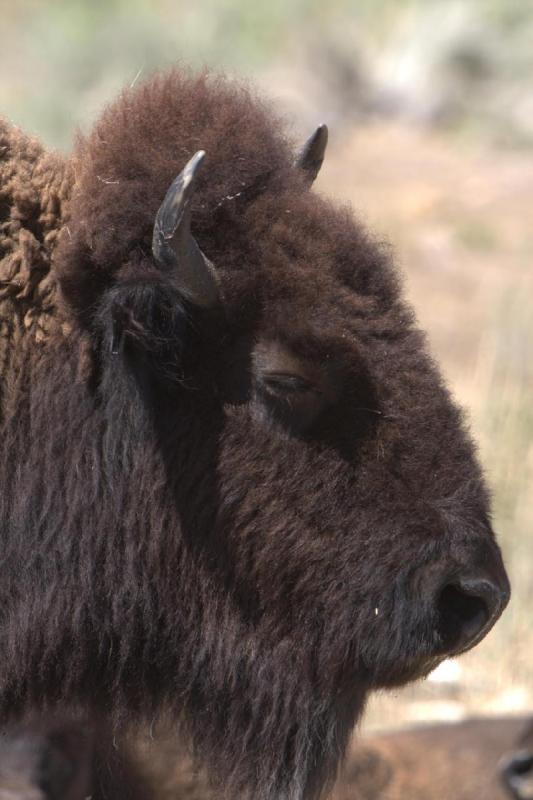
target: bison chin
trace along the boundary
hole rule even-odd
[[[335,778],[353,727],[363,710],[366,694],[362,689],[353,690],[353,686],[336,689],[330,681],[325,685],[314,669],[303,667],[293,645],[287,642],[266,653],[256,650],[251,644],[246,653],[237,645],[233,654],[227,653],[228,660],[205,670],[190,694],[185,714],[185,735],[192,743],[199,763],[209,765],[211,777],[216,784],[224,785],[229,796],[267,800],[298,800],[318,797],[329,787]]]

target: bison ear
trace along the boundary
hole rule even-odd
[[[328,139],[328,129],[326,125],[322,123],[316,130],[309,139],[305,143],[296,160],[295,166],[304,172],[309,184],[312,184],[319,172],[323,162]]]
[[[170,272],[179,291],[190,304],[206,308],[217,305],[219,297],[214,268],[202,252],[191,233],[191,203],[196,185],[197,175],[205,155],[204,151],[198,151],[191,159],[170,186],[156,216],[153,233],[152,248],[154,258],[159,267],[166,272]]]

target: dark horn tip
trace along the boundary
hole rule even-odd
[[[212,307],[219,301],[217,280],[211,264],[201,251],[190,231],[191,215],[191,202],[196,186],[196,176],[205,156],[205,151],[199,150],[193,155],[173,182],[168,190],[156,216],[153,229],[152,250],[155,261],[164,270],[171,270],[181,293],[190,303],[202,307]]]
[[[199,149],[188,162],[182,172],[182,180],[185,185],[184,188],[196,177],[196,174],[201,167],[205,157],[205,151]]]
[[[329,131],[327,124],[323,123],[318,126],[316,130],[315,135],[317,139],[324,140],[324,143],[328,143],[327,142]]]
[[[324,122],[323,124],[319,125],[308,141],[307,148],[323,155],[327,145],[329,132],[328,127]]]
[[[323,162],[328,141],[328,128],[326,124],[322,123],[316,129],[304,145],[296,161],[296,166],[304,171],[307,175],[307,179],[311,182],[315,179]]]
[[[205,150],[198,150],[193,156],[190,160],[187,166],[194,171],[200,167],[205,157]]]

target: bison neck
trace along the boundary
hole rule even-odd
[[[38,350],[39,355],[25,360],[5,404],[0,446],[14,457],[0,463],[2,555],[0,569],[0,703],[3,718],[17,716],[29,707],[65,702],[120,719],[148,717],[170,708],[184,733],[190,736],[198,753],[225,785],[242,795],[266,799],[312,797],[333,774],[363,700],[363,692],[342,696],[317,685],[312,666],[307,664],[293,641],[269,642],[260,637],[227,582],[224,548],[215,530],[218,419],[212,408],[195,414],[176,396],[163,397],[156,408],[136,375],[109,366],[99,375],[96,387],[79,375],[80,356],[84,349],[84,335],[74,334]]]

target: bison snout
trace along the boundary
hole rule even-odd
[[[511,796],[517,800],[533,800],[533,752],[527,750],[517,752],[503,760],[500,765],[501,775],[504,784]]]
[[[484,575],[456,577],[444,584],[437,595],[437,622],[439,636],[443,644],[443,648],[447,654],[456,655],[469,649],[479,642],[489,631],[501,615],[509,600],[510,590],[507,576],[503,572],[501,577],[497,578]]]

